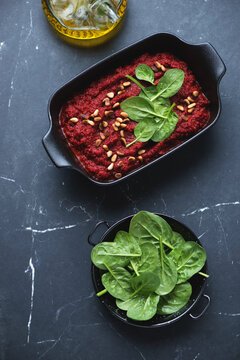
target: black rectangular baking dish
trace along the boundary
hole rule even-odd
[[[169,33],[158,33],[150,36],[106,58],[84,71],[64,85],[51,96],[48,105],[48,114],[50,123],[50,127],[43,139],[43,144],[49,156],[55,165],[60,168],[70,168],[76,170],[93,182],[100,185],[107,185],[114,184],[127,178],[149,166],[159,161],[199,136],[216,123],[221,111],[221,103],[219,93],[219,83],[226,70],[225,65],[215,49],[210,43],[196,44],[190,44]],[[59,122],[59,113],[64,103],[85,88],[92,82],[112,71],[119,66],[127,64],[140,55],[146,52],[152,54],[165,51],[173,54],[186,62],[189,66],[210,102],[210,116],[208,124],[200,131],[192,137],[160,157],[126,175],[119,179],[109,182],[100,182],[90,177],[70,148],[62,132]]]

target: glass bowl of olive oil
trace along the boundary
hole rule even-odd
[[[49,22],[57,32],[65,38],[79,40],[91,40],[100,38],[110,33],[114,29],[115,29],[120,22],[125,12],[127,4],[127,0],[41,0],[44,12]]]

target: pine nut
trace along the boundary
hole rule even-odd
[[[109,135],[109,130],[107,128],[105,131],[105,136],[108,137]]]
[[[123,137],[124,137],[124,130],[120,130],[120,136]]]
[[[95,124],[94,121],[88,120],[87,119],[87,123],[92,126],[96,125]]]
[[[94,117],[94,121],[99,122],[97,121],[101,121],[101,117]]]
[[[96,146],[99,147],[102,141],[101,139],[97,139],[96,142]]]
[[[131,161],[129,162],[135,161],[135,157],[131,156],[129,158],[128,156],[128,161]]]
[[[108,168],[108,172],[109,171],[113,170],[114,164],[115,163],[111,163],[108,167],[107,170]]]
[[[126,146],[126,140],[123,136],[121,139],[122,144],[125,146]]]
[[[124,118],[126,119],[122,120],[123,123],[128,122],[131,120],[128,118]]]
[[[99,115],[99,111],[97,108],[91,116],[94,117],[98,116]]]
[[[107,150],[107,157],[111,157],[113,153],[112,152],[110,149],[108,152]]]
[[[120,127],[121,123],[120,125],[120,122],[116,121],[115,124],[117,127]]]
[[[121,114],[120,115],[125,118],[128,118],[128,114],[125,112],[121,112]]]
[[[120,104],[118,101],[117,103],[116,103],[112,106],[114,109],[118,107]]]
[[[113,114],[114,112],[111,110],[106,111],[104,112],[105,116],[109,116]]]
[[[124,90],[120,90],[120,92],[119,90],[117,94],[120,95],[124,93]]]
[[[123,85],[125,87],[127,87],[131,85],[131,82],[127,81],[128,82],[124,82]]]
[[[108,146],[104,144],[103,146],[102,146],[105,151],[108,151],[109,150]]]
[[[121,84],[118,89],[123,90],[124,90],[124,86]]]
[[[190,109],[196,106],[196,103],[191,103],[193,104],[188,105],[188,109]]]
[[[180,105],[177,106],[177,107],[180,111],[184,111],[184,107]]]
[[[106,137],[105,136],[102,132],[100,132],[100,136],[102,140],[105,140]]]
[[[122,174],[121,173],[117,173],[114,175],[116,179],[118,179],[122,177]]]
[[[186,116],[182,116],[182,119],[185,121],[189,120],[188,119],[188,117]]]
[[[110,92],[106,95],[111,99],[114,98],[114,92]]]
[[[186,98],[191,102],[193,103],[195,101],[189,96]]]
[[[123,123],[119,125],[123,128],[126,128],[127,126],[128,125]]]
[[[105,101],[105,106],[110,106],[111,104],[109,99],[108,97]]]
[[[138,152],[139,155],[141,155],[145,153],[147,151],[144,149],[140,149]]]
[[[123,155],[125,154],[119,151],[115,152],[117,153],[117,155],[121,156],[125,156]]]
[[[188,109],[188,113],[192,113],[194,110],[194,108],[190,108],[192,109]]]
[[[194,97],[196,97],[200,94],[199,93],[198,91],[193,91],[193,93],[192,93]]]
[[[99,130],[102,131],[103,129],[103,124],[101,122],[99,125]]]
[[[117,116],[116,120],[121,123],[123,120],[122,118],[118,117]]]
[[[123,162],[121,161],[120,161],[115,165],[119,167],[122,166]]]
[[[184,99],[184,100],[187,104],[188,106],[190,103],[190,101],[188,99]]]
[[[102,124],[105,129],[108,125],[108,122],[104,121],[103,120]]]
[[[74,117],[72,118],[70,118],[69,121],[71,121],[73,123],[77,123],[79,121],[78,118]]]
[[[142,163],[143,161],[143,157],[142,156],[138,156],[138,158]]]
[[[115,123],[113,124],[112,125],[113,129],[116,131],[118,131],[119,130]]]
[[[155,61],[154,65],[155,65],[157,69],[160,69],[161,68],[161,64],[157,61]]]
[[[117,154],[114,154],[111,158],[111,162],[115,162],[117,159]]]
[[[166,67],[165,69],[164,65],[161,65],[161,69],[164,73],[166,71]]]

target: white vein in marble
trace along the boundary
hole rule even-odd
[[[71,224],[73,225],[69,225],[56,227],[44,229],[38,230],[40,229],[35,229],[31,227],[26,227],[25,230],[28,231],[32,231],[32,233],[38,234],[42,234],[55,231],[64,230],[70,229],[75,227],[78,225],[76,224]]]
[[[30,312],[27,327],[27,343],[31,342],[30,341],[31,326],[33,309],[34,301],[35,282],[35,266],[34,268],[32,257],[31,257],[29,261],[29,265],[25,272],[26,273],[29,271],[31,271],[31,291],[30,308]]]
[[[233,206],[240,205],[240,201],[234,201],[232,202],[225,202],[219,203],[209,206],[204,207],[202,208],[196,209],[191,212],[187,213],[183,213],[181,214],[183,217],[188,216],[194,215],[198,213],[202,213],[204,212],[212,209],[215,208],[227,206]]]

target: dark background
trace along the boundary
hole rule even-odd
[[[97,48],[87,49],[72,47],[59,40],[51,30],[42,11],[40,0],[1,0],[0,7],[0,105],[1,129],[0,152],[0,199],[1,203],[0,226],[0,360],[93,360],[129,359],[138,360],[204,360],[208,359],[237,360],[240,354],[239,342],[240,338],[239,251],[239,210],[240,206],[239,183],[239,108],[240,2],[236,0],[195,0],[189,1],[168,0],[129,0],[127,13],[122,31],[111,41]],[[155,166],[113,187],[103,188],[94,185],[77,173],[70,170],[58,170],[51,162],[41,144],[41,139],[48,129],[47,104],[49,96],[66,81],[102,58],[152,33],[165,31],[173,33],[192,43],[210,42],[219,52],[228,67],[220,86],[223,109],[217,124],[197,140]],[[110,223],[142,209],[165,213],[185,223],[199,236],[207,252],[210,277],[205,291],[213,300],[204,317],[197,321],[188,317],[166,328],[151,331],[129,328],[108,314],[94,295],[90,272],[90,247],[87,242],[87,235],[98,220],[107,219]]]

